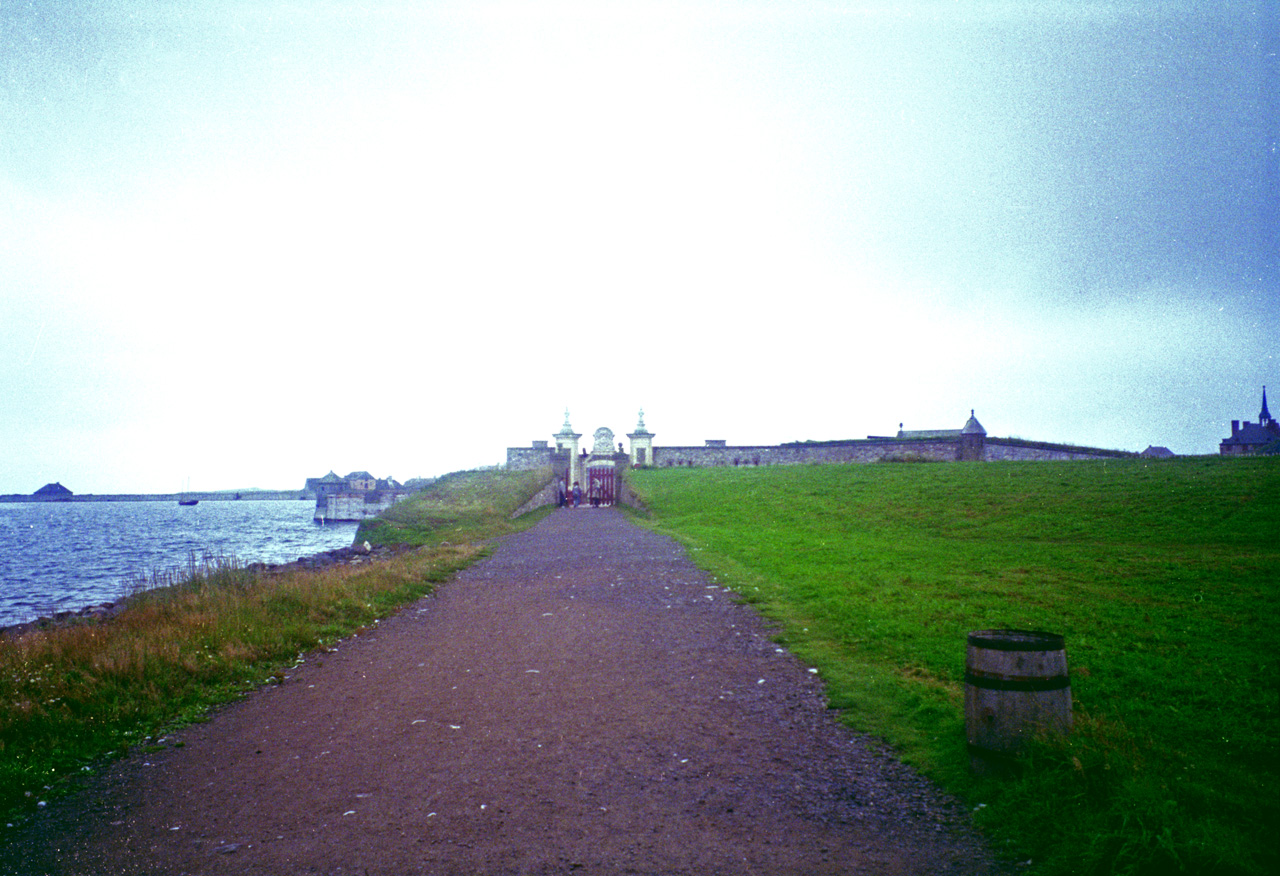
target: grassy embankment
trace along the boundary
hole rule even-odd
[[[1277,694],[1277,610],[1280,592],[1280,459],[951,464],[640,471],[629,476],[661,527],[686,542],[700,562],[781,625],[784,643],[821,672],[845,722],[884,739],[909,760],[975,806],[977,820],[1008,851],[1033,860],[1036,873],[1257,874],[1280,872],[1275,830],[1280,821],[1280,705]],[[962,713],[966,632],[986,628],[1041,629],[1066,634],[1076,725],[1068,740],[1036,747],[1016,780],[976,779],[969,774]]]
[[[361,527],[358,542],[414,544],[418,548],[388,559],[312,571],[290,568],[259,575],[230,560],[194,569],[157,589],[138,592],[110,619],[65,624],[0,638],[0,814],[13,818],[37,805],[42,798],[74,788],[74,778],[136,745],[157,745],[166,731],[204,716],[210,708],[260,686],[282,682],[288,669],[312,650],[352,634],[419,597],[486,552],[479,540],[509,532],[532,521],[514,524],[507,518],[549,478],[549,473],[484,471],[450,474],[393,508],[394,525],[374,522]]]

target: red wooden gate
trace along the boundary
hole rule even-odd
[[[615,496],[616,468],[611,461],[608,465],[588,465],[587,470],[587,497],[592,505],[614,505]]]

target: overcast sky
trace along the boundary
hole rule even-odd
[[[218,0],[0,1],[0,492],[28,492],[54,480],[79,493],[300,487],[305,477],[361,469],[401,479],[502,462],[507,448],[557,432],[567,406],[576,431],[633,431],[640,406],[658,445],[854,438],[912,428],[960,428],[973,408],[990,434],[1135,450],[1157,443],[1180,453],[1213,453],[1235,419],[1256,420],[1263,383],[1280,409],[1280,233],[1280,110],[1275,2],[951,2],[475,2]]]

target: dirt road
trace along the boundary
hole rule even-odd
[[[31,827],[9,830],[9,872],[63,874],[804,874],[1002,873],[958,807],[925,781],[838,724],[824,704],[819,678],[773,643],[763,622],[700,573],[676,543],[636,526],[613,509],[558,511],[428,597],[328,653],[311,656],[281,685],[265,689],[178,734],[162,750],[136,754],[96,780],[85,795],[51,804]]]

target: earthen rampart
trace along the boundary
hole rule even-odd
[[[654,447],[654,467],[715,467],[834,463],[865,463],[881,461],[895,456],[933,461],[952,461],[957,459],[958,442],[853,439],[843,441],[803,442],[774,445],[729,446],[725,445]]]
[[[687,446],[655,447],[653,453],[655,467],[715,467],[834,463],[861,463],[909,461],[943,462],[961,461],[967,458],[985,461],[1029,461],[1103,459],[1132,457],[1133,453],[1017,439],[983,438],[970,440],[958,437],[953,439],[873,439],[769,445],[732,446]],[[966,457],[966,442],[977,454]]]
[[[984,461],[1015,461],[1086,460],[1125,458],[1136,457],[1136,453],[1033,441],[1013,438],[986,438],[983,457]]]

